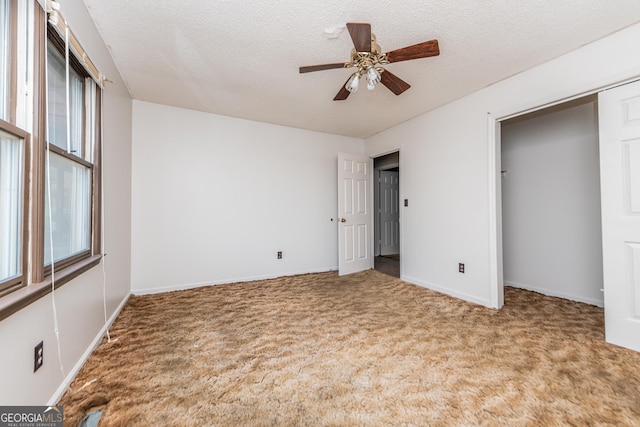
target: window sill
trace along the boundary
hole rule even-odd
[[[47,277],[44,281],[29,286],[25,286],[0,298],[0,321],[19,311],[33,302],[51,293],[51,277]],[[95,255],[72,264],[73,265],[55,272],[55,289],[56,289],[99,264],[103,255]]]

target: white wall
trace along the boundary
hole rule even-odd
[[[60,331],[63,374],[60,369],[53,326],[51,293],[0,322],[0,405],[41,405],[55,402],[71,378],[69,374],[79,367],[104,326],[102,269],[99,265],[59,288],[55,294]],[[104,92],[104,165],[105,230],[107,293],[107,316],[111,316],[129,294],[130,282],[130,223],[131,141],[131,100],[107,49],[94,26],[82,2],[67,0],[60,0],[63,15],[89,55],[99,68],[113,83],[108,83]],[[44,366],[33,374],[33,348],[40,340],[44,340]]]
[[[226,117],[139,101],[133,101],[133,124],[132,289],[134,293],[153,292],[186,287],[337,269],[337,153],[342,152],[361,154],[365,151],[363,140]],[[276,259],[276,251],[283,251],[283,260]]]
[[[500,306],[496,296],[496,261],[492,259],[492,248],[496,240],[495,220],[492,216],[496,208],[492,200],[492,179],[499,179],[493,166],[495,146],[494,140],[489,137],[492,120],[635,77],[640,76],[640,56],[630,54],[630,47],[640,43],[640,25],[636,25],[537,67],[512,77],[376,135],[366,140],[366,153],[373,156],[401,148],[402,199],[409,198],[409,207],[402,207],[402,279],[488,306]],[[466,263],[466,274],[458,273],[458,262]]]
[[[596,305],[603,306],[602,249],[597,102],[592,101],[549,111],[545,110],[502,123],[502,169],[507,171],[502,180],[502,207],[504,278],[505,284]]]

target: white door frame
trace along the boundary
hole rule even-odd
[[[604,90],[640,80],[640,75],[636,77],[601,86],[572,96],[559,99],[543,104],[537,105],[527,109],[514,111],[513,110],[495,113],[487,112],[488,170],[489,227],[489,262],[490,296],[490,307],[498,309],[503,307],[504,300],[503,265],[502,240],[502,220],[501,161],[501,122],[516,117],[598,93]]]
[[[372,160],[379,157],[398,152],[399,184],[399,222],[400,256],[400,279],[403,279],[403,272],[404,270],[403,265],[405,257],[403,256],[405,253],[404,246],[403,223],[404,198],[403,187],[403,144],[398,147],[393,148],[380,152],[376,152],[367,154]],[[374,210],[376,208],[375,203],[372,196],[372,204]],[[372,242],[375,238],[375,234],[370,235]],[[372,229],[372,233],[374,233],[375,225]],[[374,218],[374,225],[375,223],[375,216]]]

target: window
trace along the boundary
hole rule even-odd
[[[10,17],[9,0],[0,0],[0,119],[8,121],[9,117],[10,77],[10,59],[12,48],[10,29]]]
[[[65,60],[67,54],[64,43],[54,29],[50,28],[47,50],[47,95],[48,141],[45,166],[46,193],[44,215],[44,266],[67,260],[90,255],[92,236],[92,196],[93,192],[92,179],[94,167],[92,163],[95,138],[95,126],[86,126],[84,122],[95,125],[94,119],[97,108],[97,86],[93,80],[89,78],[86,71],[70,60],[68,65]]]
[[[51,20],[35,0],[0,0],[0,320],[50,292],[53,284],[57,287],[99,263],[101,258],[100,232],[101,190],[100,162],[102,77],[57,11]]]
[[[25,140],[27,135],[4,121],[0,121],[0,295],[20,285],[23,272],[23,252],[22,247],[24,243],[23,235],[24,195],[25,170],[24,166],[25,152]]]
[[[0,0],[0,296],[5,294],[22,286],[26,268],[25,261],[25,229],[26,202],[27,152],[28,134],[8,121],[14,119],[12,112],[13,107],[12,78],[15,66],[12,55],[16,52],[15,17],[17,2],[9,0]]]
[[[64,57],[50,41],[47,50],[47,56],[48,90],[47,94],[48,102],[48,129],[49,143],[77,156],[82,157],[83,109],[84,79],[70,65],[69,70],[69,128],[67,128],[67,109],[66,98],[67,92],[66,73],[67,69]]]

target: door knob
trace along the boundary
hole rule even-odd
[[[340,218],[340,222],[344,223],[345,221],[346,223],[346,219],[344,218]]]

